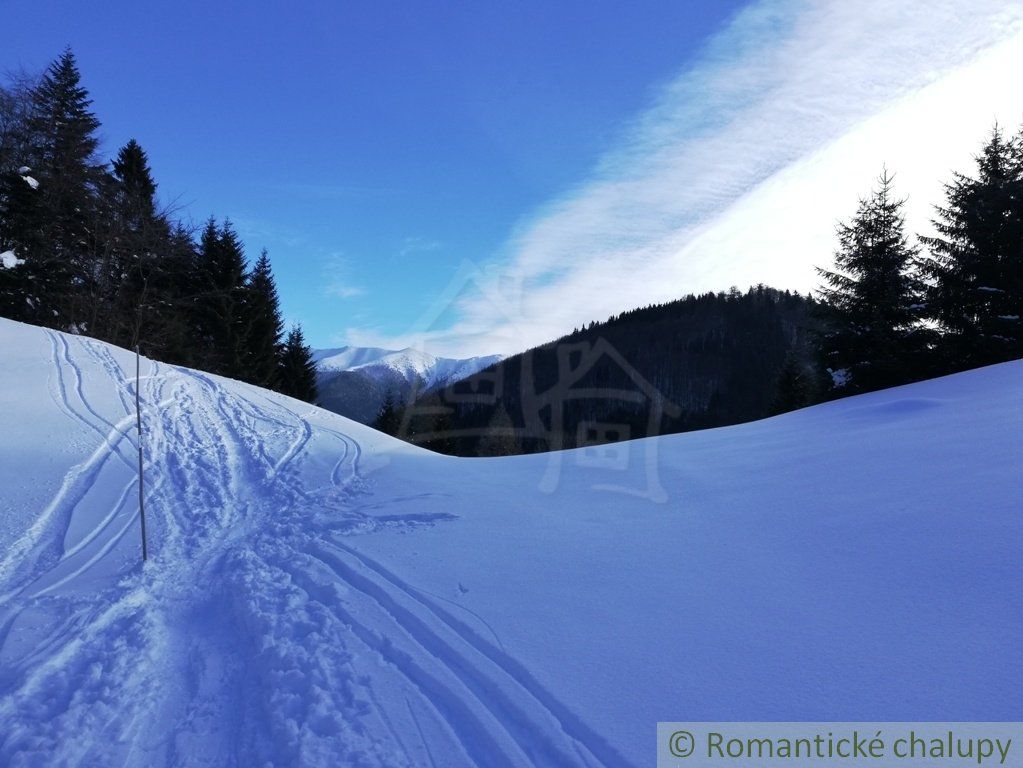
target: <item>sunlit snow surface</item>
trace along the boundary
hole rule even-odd
[[[657,720],[1021,720],[1023,712],[1023,363],[1014,363],[835,403],[754,424],[556,455],[474,460],[441,457],[395,442],[346,419],[264,390],[192,371],[142,360],[147,509],[151,560],[140,568],[132,354],[91,340],[0,320],[0,765],[618,766],[652,764]]]

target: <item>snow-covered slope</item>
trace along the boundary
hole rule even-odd
[[[471,460],[428,454],[320,409],[237,382],[143,360],[141,388],[151,560],[140,568],[131,354],[101,343],[0,320],[0,765],[642,766],[652,764],[657,720],[1023,720],[1023,406],[1023,363],[1014,363],[834,403],[748,425],[558,454]]]
[[[411,385],[418,379],[425,390],[434,389],[468,377],[501,360],[501,356],[496,355],[459,359],[437,357],[423,351],[412,348],[395,351],[376,348],[344,347],[336,349],[315,350],[314,357],[318,370],[322,373],[360,370],[377,377],[391,373],[397,373]]]

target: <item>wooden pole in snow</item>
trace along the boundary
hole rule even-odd
[[[142,547],[142,556],[144,563],[148,558],[144,502],[142,428],[140,402],[140,355],[139,346],[136,344],[136,390],[135,394],[137,418],[138,448],[138,481],[140,516]]]

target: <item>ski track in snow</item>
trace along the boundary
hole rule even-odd
[[[47,331],[52,357],[51,392],[57,407],[99,439],[93,453],[69,471],[56,495],[0,563],[0,764],[5,766],[312,765],[393,766],[616,766],[628,763],[514,659],[481,616],[404,581],[356,549],[352,537],[385,526],[411,527],[441,523],[446,515],[370,514],[356,499],[369,493],[360,471],[361,445],[347,434],[319,424],[313,428],[297,401],[260,394],[240,398],[211,375],[145,361],[142,374],[145,492],[151,560],[143,570],[139,561],[134,371],[125,371],[105,344]],[[118,414],[105,413],[89,395],[98,391],[97,370],[117,392]],[[338,458],[332,466],[316,465],[311,448],[330,443]]]

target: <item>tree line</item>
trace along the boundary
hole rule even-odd
[[[892,175],[884,170],[874,191],[860,202],[852,218],[838,226],[838,245],[833,268],[818,270],[824,282],[819,294],[825,330],[818,339],[818,361],[825,376],[822,397],[829,398],[870,391],[1023,357],[1023,131],[1008,139],[996,125],[977,158],[974,174],[957,173],[945,186],[945,200],[937,207],[933,235],[920,236],[914,244],[907,235],[903,213],[905,201],[895,195]]]
[[[557,340],[513,356],[466,379],[403,403],[394,396],[387,397],[375,424],[378,429],[434,450],[465,456],[531,453],[732,424],[764,417],[776,411],[775,381],[788,360],[807,370],[813,367],[812,336],[818,322],[812,298],[758,285],[744,292],[734,288],[725,292],[690,295],[676,301],[639,308],[584,327]]]
[[[0,88],[0,254],[0,314],[8,318],[95,337],[173,364],[187,365],[273,389],[312,402],[317,394],[311,352],[298,325],[285,334],[278,294],[268,254],[264,250],[253,265],[248,262],[242,244],[230,221],[210,218],[198,233],[158,205],[156,185],[146,152],[134,138],[121,147],[110,163],[99,158],[99,124],[73,54],[69,48],[38,78],[15,76]]]

